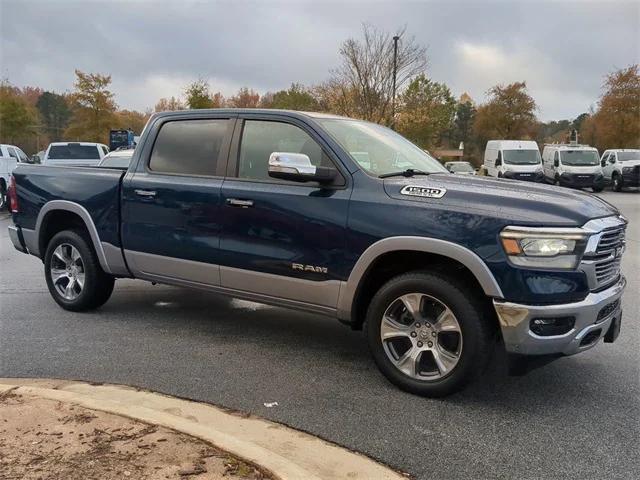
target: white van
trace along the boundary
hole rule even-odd
[[[557,185],[578,188],[591,188],[595,193],[603,190],[605,182],[598,152],[596,148],[587,145],[571,144],[547,144],[543,150],[543,164],[545,179],[550,183]]]
[[[544,181],[541,158],[538,146],[535,141],[515,140],[491,140],[487,142],[484,157],[484,168],[488,176],[538,182]]]
[[[50,144],[46,150],[42,164],[50,166],[62,165],[79,166],[97,166],[105,155],[106,156],[110,151],[106,145],[92,142],[56,142]]]

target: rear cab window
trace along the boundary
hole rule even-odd
[[[100,160],[100,154],[96,145],[84,145],[71,143],[66,145],[54,145],[49,148],[48,159],[54,160],[58,159],[71,160]]]
[[[175,120],[164,123],[161,127],[156,138],[150,157],[148,166],[150,172],[179,175],[216,176],[216,171],[229,125],[229,119],[203,119],[201,120]]]

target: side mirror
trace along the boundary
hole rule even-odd
[[[314,181],[320,183],[327,183],[332,181],[336,176],[337,172],[334,168],[313,166],[307,154],[282,152],[274,152],[269,156],[268,169],[268,173],[270,177],[297,182],[303,182]]]
[[[501,158],[497,158],[495,162],[495,166],[500,166],[502,165],[502,161]]]
[[[601,166],[604,167],[606,166],[606,161],[607,160],[603,159],[601,161]]]
[[[558,159],[554,159],[554,166],[557,167],[559,166],[559,161]]]

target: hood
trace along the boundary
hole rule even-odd
[[[630,160],[627,160],[620,162],[620,168],[629,167],[640,165],[640,158],[636,159]]]
[[[596,196],[582,191],[549,185],[488,177],[442,174],[433,174],[428,176],[402,177],[392,177],[384,180],[384,187],[387,194],[393,199],[422,203],[458,211],[473,211],[525,225],[538,226],[581,226],[591,219],[620,214],[615,207]],[[447,189],[440,198],[414,196],[400,193],[404,186],[419,186],[436,189]]]

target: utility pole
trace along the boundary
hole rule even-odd
[[[393,84],[392,107],[392,113],[391,126],[394,130],[395,128],[396,100],[396,88],[397,66],[397,56],[398,42],[400,38],[401,37],[397,36],[397,35],[393,37],[394,44],[393,63]]]

